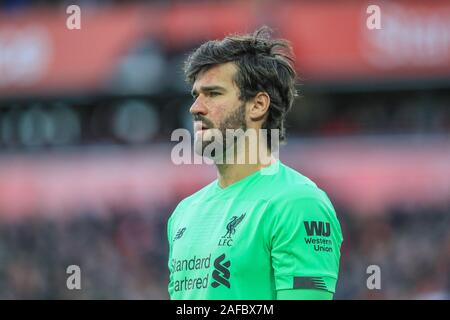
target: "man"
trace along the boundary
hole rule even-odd
[[[194,118],[195,140],[196,150],[203,153],[218,136],[224,137],[224,142],[207,156],[214,160],[218,174],[217,179],[199,191],[180,202],[168,221],[169,263],[170,276],[168,289],[171,299],[332,299],[337,280],[342,239],[341,229],[334,210],[326,194],[310,180],[275,158],[273,140],[275,134],[282,142],[285,138],[284,119],[295,98],[295,74],[290,46],[286,40],[270,38],[270,30],[262,28],[251,35],[229,36],[220,41],[209,41],[200,46],[186,61],[185,70],[187,79],[192,85],[193,103],[190,110]],[[261,135],[248,136],[258,141],[256,161],[248,161],[253,152],[249,146],[252,141],[246,138],[244,143],[237,144],[226,135],[229,129],[239,129],[244,132],[269,130],[266,139]],[[235,161],[242,154],[246,155],[244,163]],[[229,150],[234,152],[227,162],[225,156]]]

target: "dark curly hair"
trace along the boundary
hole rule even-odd
[[[215,65],[233,61],[238,69],[234,80],[240,91],[240,100],[246,102],[260,92],[266,92],[270,97],[270,105],[267,119],[261,128],[268,129],[268,142],[270,148],[270,129],[280,129],[280,142],[284,142],[286,138],[284,122],[287,113],[290,109],[297,94],[295,89],[296,77],[292,47],[286,39],[271,39],[272,30],[265,26],[251,34],[241,35],[230,35],[221,40],[212,40],[204,43],[193,52],[186,60],[184,69],[187,81],[192,85],[199,73]]]

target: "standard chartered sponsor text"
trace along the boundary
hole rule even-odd
[[[191,259],[172,259],[172,273],[175,274],[181,271],[189,271],[196,270],[209,269],[211,260],[211,253],[206,257],[198,257],[194,255]],[[203,289],[207,288],[209,279],[209,273],[205,273],[192,278],[184,277],[180,279],[174,279],[174,291],[190,290],[197,289]]]

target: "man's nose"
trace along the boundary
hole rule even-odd
[[[189,110],[192,115],[198,114],[205,115],[207,114],[207,109],[205,105],[202,100],[203,100],[200,95],[195,100],[193,104],[191,105],[190,110]]]

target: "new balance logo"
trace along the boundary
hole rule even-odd
[[[213,288],[216,288],[221,285],[225,286],[230,289],[230,282],[228,281],[230,277],[230,273],[229,268],[231,264],[229,260],[223,263],[222,262],[225,258],[225,254],[221,254],[214,262],[214,268],[217,269],[212,272],[212,277],[215,281],[214,280],[211,284]]]
[[[177,232],[175,236],[173,241],[174,241],[181,238],[183,235],[186,229],[186,227],[182,227],[184,228],[180,228]]]
[[[331,231],[330,230],[330,223],[325,223],[321,221],[304,221],[304,224],[306,232],[308,236],[321,236],[326,237],[330,236]]]

